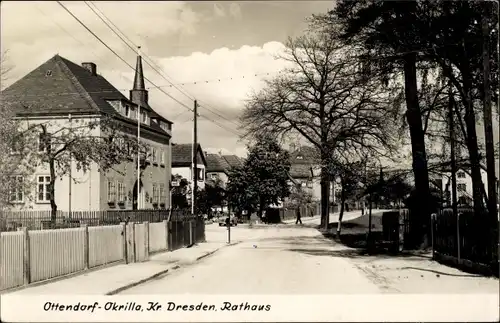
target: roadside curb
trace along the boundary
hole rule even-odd
[[[148,281],[153,280],[160,277],[161,276],[166,274],[171,270],[177,269],[181,267],[177,266],[167,269],[163,270],[157,273],[145,278],[135,282],[129,284],[125,286],[123,286],[105,294],[106,296],[110,296],[115,295],[123,291],[134,287],[144,283]]]
[[[203,259],[215,253],[219,250],[221,249],[219,248],[216,249],[216,250],[209,252],[203,255],[196,258],[195,262]]]
[[[118,294],[124,291],[142,284],[153,280],[161,278],[166,275],[171,271],[179,269],[183,267],[186,267],[195,263],[214,254],[218,251],[226,247],[233,246],[238,244],[241,242],[237,242],[227,245],[227,244],[215,249],[195,258],[196,260],[185,263],[179,262],[175,263],[172,267],[162,270],[152,275],[118,288],[106,293],[105,296],[110,296]]]

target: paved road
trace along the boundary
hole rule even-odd
[[[186,293],[203,294],[294,294],[379,293],[380,289],[367,278],[346,259],[329,256],[337,247],[320,235],[317,230],[307,226],[283,225],[274,226],[256,226],[251,229],[242,227],[232,228],[234,241],[242,241],[237,245],[225,248],[196,265],[181,270],[158,280],[155,280],[125,291],[121,294],[182,294]],[[218,234],[220,239],[225,237],[226,229],[207,225],[207,239]]]
[[[484,293],[500,294],[498,279],[481,277],[464,273],[452,268],[434,262],[424,255],[415,257],[362,256],[351,249],[324,238],[315,228],[318,219],[313,219],[302,226],[291,224],[269,225],[257,225],[252,228],[241,226],[232,229],[232,242],[240,242],[233,246],[226,247],[196,264],[182,269],[164,277],[138,286],[123,292],[123,294],[182,294],[186,293],[203,294],[314,294],[393,293]],[[227,241],[227,229],[216,225],[207,225],[207,241]]]

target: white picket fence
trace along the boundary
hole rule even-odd
[[[181,236],[175,231],[171,232],[172,222],[163,221],[158,223],[134,223],[106,226],[91,227],[85,226],[78,228],[30,231],[25,228],[21,228],[16,232],[0,232],[0,291],[83,271],[94,267],[121,262],[140,262],[148,260],[150,253],[170,250],[174,250],[174,243],[169,244],[173,237],[177,240],[190,240]],[[195,236],[196,231],[189,234],[192,235],[192,241],[199,242],[204,239],[201,235]],[[175,242],[176,248],[185,246]],[[200,229],[204,231],[204,225]]]

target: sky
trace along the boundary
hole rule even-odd
[[[287,38],[301,35],[307,28],[306,18],[315,13],[322,13],[332,8],[334,1],[246,1],[238,2],[222,1],[218,2],[204,1],[175,2],[143,1],[98,1],[87,3],[98,13],[103,13],[123,34],[135,46],[140,44],[143,55],[150,59],[156,71],[147,64],[143,63],[146,78],[153,82],[145,82],[149,90],[150,104],[157,112],[173,122],[173,143],[192,143],[192,113],[187,109],[193,107],[193,97],[199,102],[198,138],[204,150],[246,156],[245,143],[240,140],[241,128],[238,123],[238,118],[250,93],[263,88],[263,80],[275,76],[286,64],[275,57],[282,51]],[[12,83],[52,57],[58,54],[78,64],[91,61],[97,64],[97,72],[106,78],[128,98],[135,72],[108,49],[56,2],[49,1],[43,2],[1,1],[1,51],[7,50],[6,63],[11,69],[2,88]],[[94,33],[134,68],[137,53],[116,36],[84,2],[62,1],[64,5]],[[406,146],[402,149],[406,164],[411,166],[410,147]],[[498,117],[495,117],[495,141],[498,143]],[[478,125],[479,142],[483,142],[483,127]]]
[[[200,116],[198,138],[203,148],[210,151],[220,151],[245,156],[245,143],[239,140],[240,129],[237,119],[250,92],[262,88],[264,79],[273,76],[283,67],[283,63],[275,59],[275,55],[281,51],[287,38],[299,35],[307,28],[306,18],[315,13],[325,12],[332,7],[332,1],[291,1],[199,2],[100,1],[88,3],[97,13],[101,12],[136,46],[141,46],[142,55],[151,59],[152,64],[159,73],[143,62],[145,77],[153,82],[145,82],[149,89],[150,105],[160,114],[173,122],[173,143],[187,143],[192,141],[192,114],[186,107],[193,108],[193,98],[198,99]],[[97,71],[128,97],[135,72],[117,57],[56,2],[1,1],[1,39],[2,51],[7,50],[6,65],[12,68],[1,88],[11,84],[52,57],[58,54],[78,64],[91,61],[97,64]],[[84,2],[63,2],[64,5],[93,32],[131,65],[135,67],[136,53],[114,34]],[[154,86],[159,86],[166,94]]]

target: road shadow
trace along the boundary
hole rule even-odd
[[[419,258],[432,260],[432,253],[428,250],[416,250],[400,251],[397,244],[388,241],[384,241],[383,232],[382,218],[381,214],[372,215],[371,221],[369,215],[365,214],[360,217],[350,220],[342,222],[340,238],[337,238],[336,231],[338,223],[329,223],[327,231],[323,230],[318,226],[317,228],[324,238],[346,247],[345,250],[330,251],[328,254],[333,256],[350,258],[371,257],[376,257],[380,259],[389,258],[402,258],[418,260]],[[371,231],[369,228],[371,224]]]
[[[348,248],[342,249],[320,248],[289,248],[285,251],[295,252],[315,256],[319,256],[336,257],[352,259],[386,259],[403,258],[406,260],[422,261],[422,257],[417,255],[417,256],[409,252],[404,252],[391,254],[386,252],[379,252],[371,250],[356,249]]]
[[[465,277],[476,278],[480,278],[484,277],[483,275],[473,274],[455,274],[443,272],[441,271],[424,268],[412,267],[403,267],[399,269],[406,270],[414,270],[418,271],[429,272],[439,275],[457,277]]]

